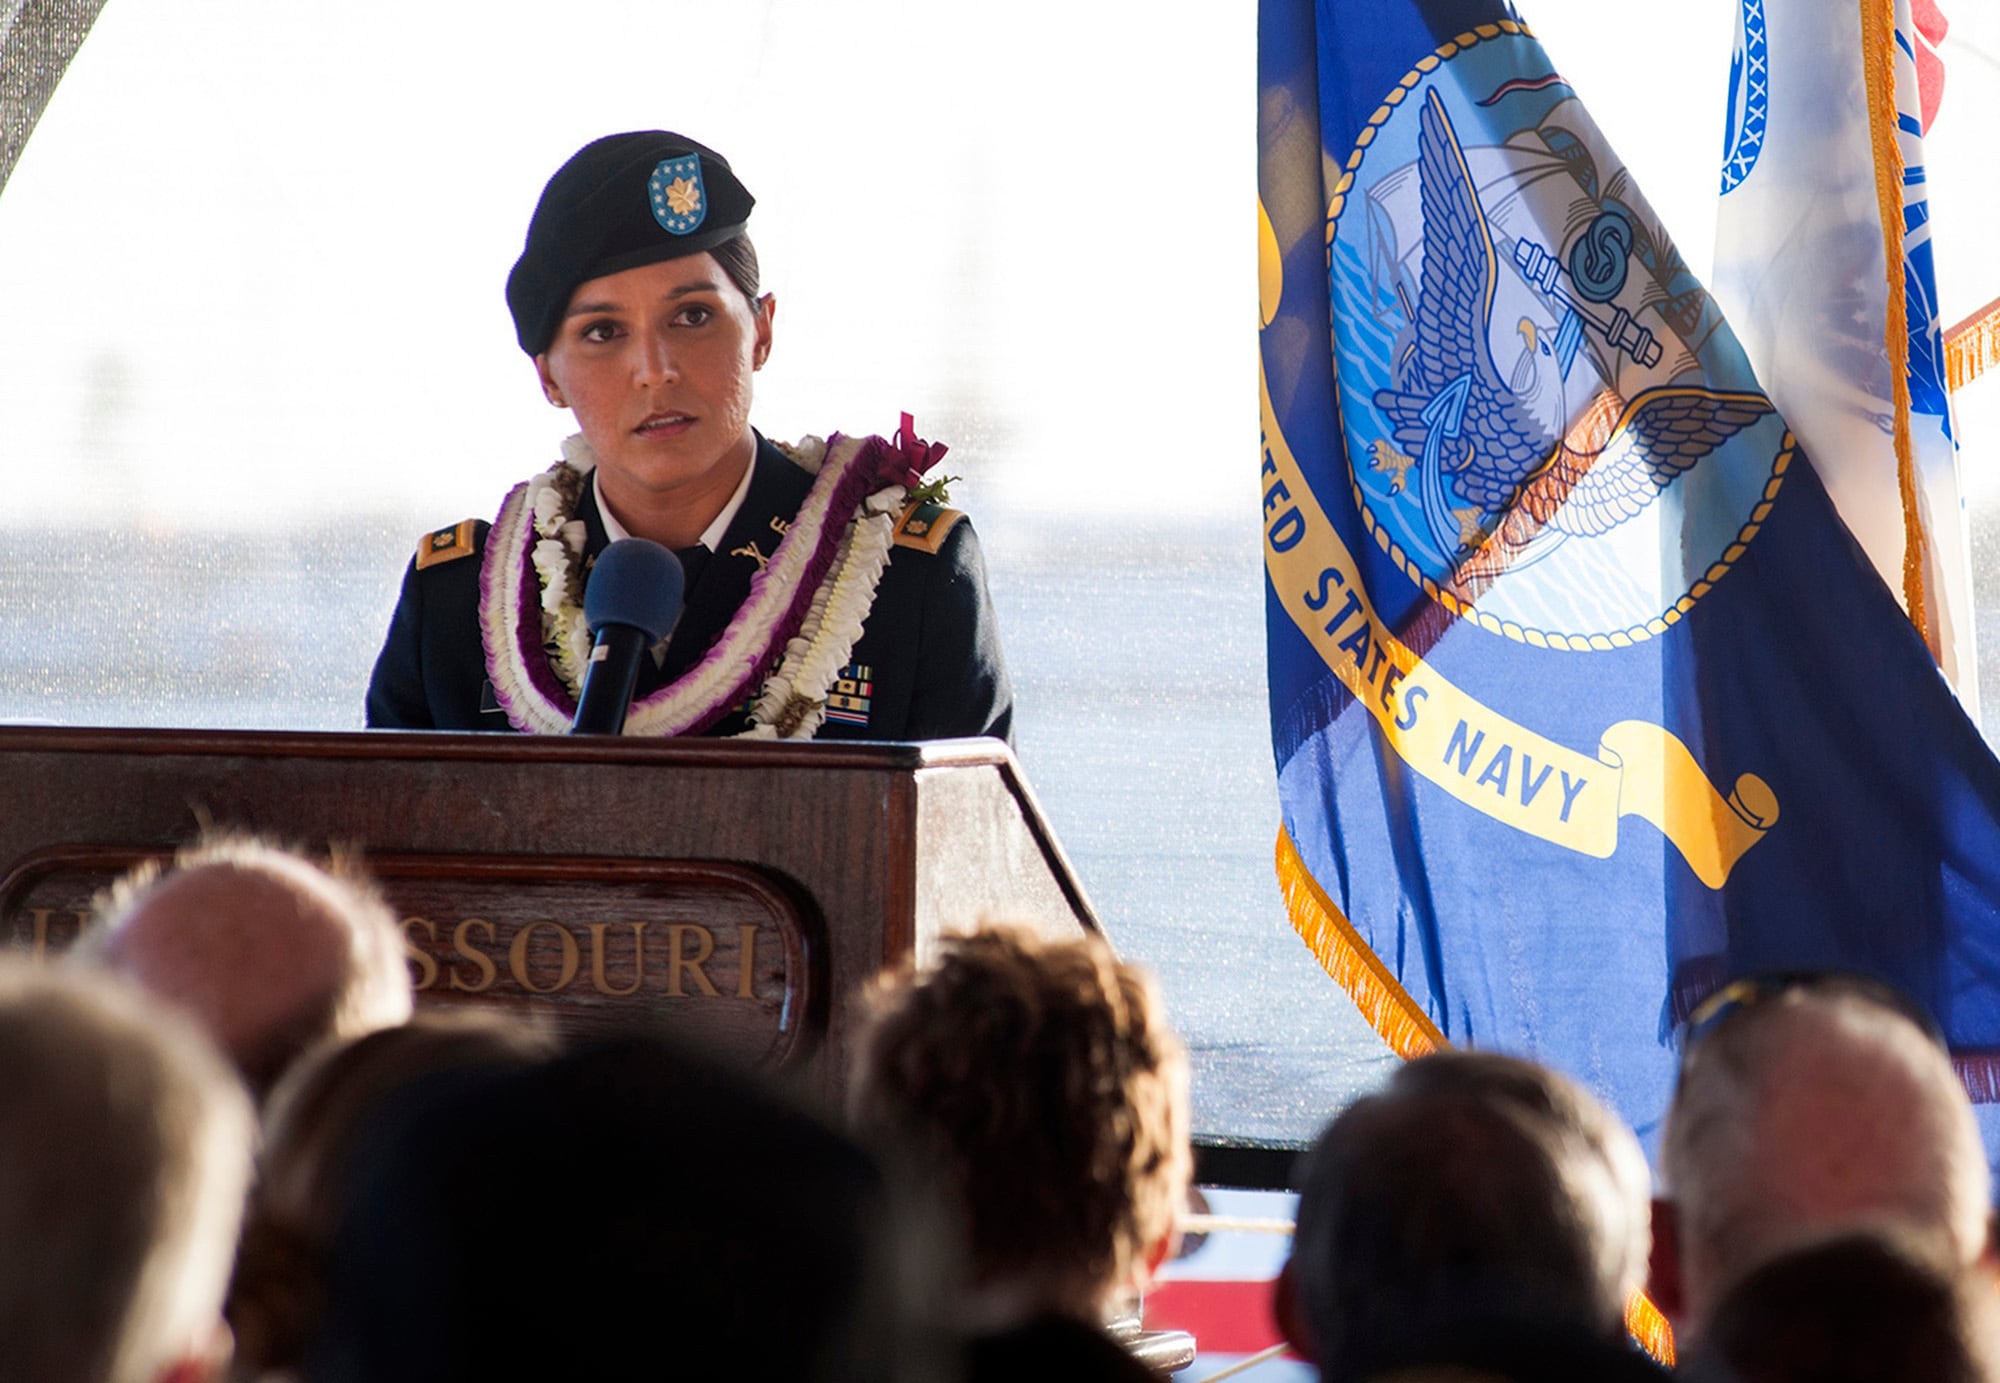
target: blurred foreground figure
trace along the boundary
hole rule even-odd
[[[221,1311],[251,1159],[253,1127],[249,1102],[232,1074],[185,1021],[108,979],[7,965],[0,970],[0,1228],[0,1374],[33,1383],[196,1383],[219,1370],[229,1355]]]
[[[1823,976],[1737,982],[1696,1013],[1661,1149],[1662,1200],[1656,1202],[1651,1292],[1684,1345],[1699,1340],[1711,1305],[1736,1278],[1803,1238],[1840,1229],[1880,1227],[1908,1236],[1940,1261],[1970,1266],[1988,1250],[1989,1171],[1969,1101],[1944,1051],[1893,995],[1860,981]]]
[[[326,1045],[298,1063],[272,1093],[264,1113],[260,1171],[248,1206],[226,1313],[236,1342],[234,1372],[239,1378],[295,1377],[324,1307],[326,1266],[335,1229],[345,1209],[352,1162],[379,1111],[396,1093],[438,1073],[521,1070],[548,1058],[556,1049],[553,1035],[509,1015],[472,1011],[416,1014],[407,1024],[377,1030],[353,1041]]]
[[[929,1378],[907,1319],[885,1188],[871,1161],[843,1138],[748,1081],[662,1040],[639,1036],[592,1043],[520,1072],[447,1071],[386,1098],[354,1158],[347,1212],[335,1234],[324,1323],[307,1356],[306,1378],[347,1383],[467,1383],[646,1376],[840,1383]]]
[[[1277,1313],[1290,1341],[1332,1380],[1383,1378],[1643,1380],[1665,1376],[1623,1336],[1624,1305],[1643,1280],[1647,1250],[1647,1169],[1635,1137],[1574,1082],[1541,1067],[1499,1055],[1451,1051],[1421,1058],[1397,1070],[1381,1093],[1359,1099],[1329,1125],[1305,1161],[1293,1255],[1278,1282]]]
[[[1996,1368],[1996,1301],[1992,1282],[1983,1272],[1940,1259],[1901,1237],[1872,1233],[1850,1233],[1812,1242],[1775,1257],[1742,1278],[1715,1303],[1706,1320],[1702,1346],[1679,1371],[1691,1383],[1989,1383],[2000,1375]]]
[[[1016,1377],[1146,1379],[1147,1372],[1098,1328],[1113,1308],[1147,1281],[1169,1254],[1190,1171],[1186,1058],[1149,979],[1095,938],[1048,942],[1024,927],[995,927],[941,941],[934,965],[881,980],[850,1078],[852,1125],[899,1143],[964,1232],[970,1279],[959,1317],[973,1338],[965,1371],[970,1382]]]
[[[102,909],[100,930],[78,953],[80,961],[98,963],[187,1012],[233,1062],[260,1100],[298,1056],[324,1040],[354,1036],[405,1021],[413,1009],[411,984],[395,919],[368,884],[344,871],[331,874],[296,854],[253,840],[222,839],[185,850],[169,870],[145,867],[119,883]]]

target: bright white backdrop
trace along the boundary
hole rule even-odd
[[[1382,1070],[1386,1052],[1288,931],[1269,868],[1277,816],[1264,714],[1254,408],[1254,3],[1228,0],[1176,11],[1081,0],[970,7],[925,0],[572,0],[567,4],[110,0],[0,199],[0,713],[96,723],[349,727],[414,535],[494,508],[506,487],[550,461],[567,421],[545,405],[513,340],[500,290],[542,181],[581,142],[613,130],[665,124],[724,149],[761,200],[753,226],[780,306],[778,350],[760,380],[756,419],[771,433],[888,428],[904,408],[955,449],[946,464],[984,536],[1020,699],[1020,757],[1116,939],[1158,970],[1194,1054],[1200,1128],[1297,1139]],[[1710,260],[1730,1],[1537,0],[1525,10],[1698,270]],[[1947,101],[1929,146],[1941,290],[1953,316],[2000,294],[1988,132],[2000,127],[1994,0],[1956,0]],[[1967,483],[1978,509],[2000,505],[1987,455],[2000,426],[2000,379],[1961,400]],[[2000,544],[1985,542],[1987,606],[2000,609]]]
[[[446,514],[490,509],[496,486],[547,458],[559,433],[512,342],[499,290],[541,182],[566,153],[597,133],[662,124],[727,152],[761,199],[754,225],[780,305],[780,349],[761,383],[759,420],[776,433],[886,427],[901,407],[959,424],[998,499],[1055,509],[1072,503],[1080,483],[1138,509],[1201,513],[1247,504],[1254,470],[1251,239],[1254,4],[1231,0],[1176,15],[1080,0],[970,7],[905,0],[766,0],[766,4],[585,0],[563,6],[362,1],[333,8],[225,0],[110,0],[0,199],[0,469],[15,497],[0,522],[53,516],[263,524],[344,507]],[[1698,267],[1709,262],[1730,0],[1649,4],[1540,0],[1524,10]],[[1949,95],[1930,147],[1942,296],[1955,313],[2000,293],[1987,233],[1998,210],[1984,145],[2000,121],[1992,0],[1953,5]],[[1976,457],[1985,415],[1967,419]]]

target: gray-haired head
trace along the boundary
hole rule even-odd
[[[1619,1335],[1626,1300],[1643,1282],[1648,1245],[1648,1173],[1635,1137],[1575,1082],[1531,1063],[1493,1054],[1445,1051],[1399,1068],[1381,1093],[1360,1099],[1327,1127],[1305,1162],[1293,1259],[1287,1272],[1293,1307],[1326,1378],[1353,1378],[1443,1331],[1489,1323],[1573,1328],[1605,1340]]]

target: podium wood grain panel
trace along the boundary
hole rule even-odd
[[[738,1056],[776,1064],[810,1055],[824,1022],[823,936],[812,905],[777,880],[740,865],[677,861],[565,859],[533,860],[399,855],[377,855],[372,862],[400,916],[420,1003],[431,1005],[499,1003],[544,1012],[571,1031],[602,1030],[641,1014],[667,1028],[689,1032]]]
[[[0,935],[18,947],[60,948],[95,890],[131,862],[185,845],[207,825],[260,832],[313,852],[355,846],[377,869],[413,944],[413,967],[428,1002],[495,1002],[553,1010],[570,1027],[592,1027],[635,1011],[701,1032],[708,1041],[770,1061],[816,1064],[826,1084],[838,1084],[852,993],[876,971],[950,927],[992,912],[1029,917],[1054,932],[1096,928],[1094,914],[1007,749],[996,742],[794,745],[401,733],[321,734],[0,728]]]
[[[688,1031],[737,1056],[777,1064],[809,1055],[824,1023],[824,934],[815,909],[783,881],[734,864],[555,857],[531,859],[379,852],[368,861],[400,923],[420,1005],[505,1004],[574,1032],[602,1031],[642,1016],[667,1028]],[[93,897],[143,859],[164,859],[166,852],[58,846],[37,851],[0,880],[0,911],[6,944],[46,957],[68,949],[89,923]]]

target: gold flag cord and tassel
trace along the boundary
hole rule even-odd
[[[1910,431],[1911,397],[1906,370],[1899,366],[1909,357],[1909,335],[1903,276],[1903,163],[1898,136],[1895,58],[1895,0],[1860,0],[1863,60],[1886,278],[1885,344],[1893,389],[1894,441],[1905,542],[1903,564],[1903,601],[1908,615],[1935,661],[1942,659],[1939,632],[1932,623],[1925,583],[1928,541],[1919,508],[1914,453]]]

